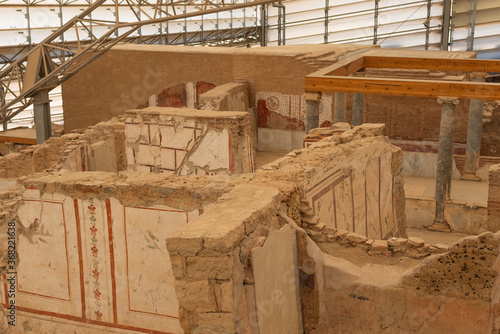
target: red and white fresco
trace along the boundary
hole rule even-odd
[[[253,154],[249,135],[237,136],[233,139],[227,129],[212,129],[208,127],[207,122],[202,122],[194,118],[188,118],[177,116],[162,117],[145,121],[140,118],[128,118],[125,123],[125,146],[128,169],[132,171],[137,171],[147,173],[153,172],[182,175],[230,175],[234,173],[244,173],[253,172]],[[238,152],[233,151],[237,147]],[[235,162],[235,154],[238,158]]]
[[[324,170],[306,183],[304,190],[305,197],[311,204],[314,214],[329,228],[341,229],[364,235],[373,239],[386,239],[397,232],[393,200],[393,178],[390,168],[392,153],[387,152],[379,156],[369,159],[365,165],[359,164],[354,168],[345,169],[335,168]]]
[[[178,304],[173,283],[174,281],[168,252],[165,242],[166,238],[199,216],[197,211],[188,212],[165,206],[144,207],[123,205],[116,199],[99,199],[95,198],[77,199],[55,193],[45,193],[42,197],[37,189],[28,189],[25,193],[25,201],[19,210],[19,217],[27,232],[20,236],[18,248],[19,256],[22,260],[17,268],[18,284],[17,307],[27,317],[51,320],[44,323],[47,332],[55,332],[58,322],[93,325],[97,328],[113,328],[124,332],[161,333],[182,333],[178,315]],[[1,294],[3,303],[7,303],[4,283]]]
[[[137,106],[136,109],[143,109],[147,107],[170,107],[181,108],[185,107],[190,108],[197,108],[200,95],[209,91],[218,86],[214,83],[203,81],[199,81],[197,82],[189,82],[176,84],[165,88],[156,94],[155,94],[142,104]]]
[[[258,127],[265,128],[292,130],[305,130],[305,121],[306,103],[303,95],[290,95],[273,92],[257,92],[255,97],[257,109],[257,123]],[[333,98],[331,94],[323,94],[319,104],[320,122],[320,126],[325,127],[333,124],[332,108]]]

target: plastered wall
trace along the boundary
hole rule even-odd
[[[57,177],[53,174],[24,179],[22,197],[8,196],[16,200],[9,207],[18,217],[10,215],[6,219],[15,222],[18,254],[15,301],[17,312],[17,324],[27,326],[40,333],[57,332],[63,328],[69,332],[85,330],[97,333],[109,333],[119,331],[125,333],[183,333],[179,321],[179,305],[176,295],[170,255],[164,241],[184,226],[196,220],[204,208],[244,179],[222,180],[193,179],[181,185],[161,175],[125,176],[100,172],[58,172]],[[1,284],[0,302],[5,308],[9,303],[6,285]]]
[[[253,154],[249,114],[245,112],[201,111],[189,109],[156,108],[151,107],[140,111],[136,110],[128,111],[125,123],[125,146],[128,170],[148,173],[152,172],[182,175],[213,175],[224,174],[229,175],[253,172]]]

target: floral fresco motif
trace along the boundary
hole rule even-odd
[[[101,273],[99,267],[99,262],[98,258],[99,250],[97,246],[97,234],[98,230],[96,226],[96,222],[97,220],[95,216],[96,208],[94,205],[94,200],[92,197],[88,199],[90,204],[87,208],[88,212],[90,215],[89,219],[91,223],[90,227],[91,239],[92,265],[92,279],[93,289],[96,308],[95,313],[97,320],[101,321],[103,315],[101,311],[101,299],[100,284],[99,277]]]
[[[158,243],[159,239],[155,236],[151,233],[153,232],[147,230],[147,231],[144,232],[144,237],[148,245],[147,244],[147,248],[160,250],[159,251],[163,254],[164,254],[162,250],[158,247]]]

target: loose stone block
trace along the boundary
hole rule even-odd
[[[372,251],[383,252],[384,252],[388,250],[388,242],[385,240],[375,240],[372,244]]]
[[[348,233],[346,237],[347,241],[354,243],[363,243],[367,241],[368,239],[367,237],[359,234],[353,233]]]
[[[423,239],[415,237],[411,237],[409,238],[408,239],[408,245],[415,247],[420,247],[424,246],[425,242]]]

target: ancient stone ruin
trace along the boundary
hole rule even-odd
[[[63,85],[67,133],[0,158],[0,227],[3,282],[0,286],[1,326],[6,333],[121,333],[264,334],[287,333],[496,333],[500,331],[499,248],[500,166],[496,157],[484,157],[475,175],[489,182],[476,182],[486,190],[485,201],[451,199],[443,204],[444,215],[455,239],[442,240],[420,227],[433,225],[437,201],[426,196],[427,184],[440,164],[436,150],[441,106],[423,97],[429,108],[413,105],[414,98],[366,95],[363,124],[352,125],[354,114],[339,122],[335,121],[337,94],[304,94],[304,76],[371,49],[363,46],[337,47],[325,44],[306,51],[293,47],[272,52],[237,50],[208,51],[170,47],[151,50],[143,46],[118,46]],[[146,67],[165,56],[186,63],[201,62],[211,57],[223,59],[230,70],[207,67],[203,71],[171,69],[167,76],[161,67],[153,74],[144,70],[140,79],[150,80],[146,86],[123,79],[142,72],[137,61],[127,73],[118,72],[101,94],[90,99],[91,81],[101,73],[130,60],[142,51],[152,53],[141,60]],[[399,78],[437,76],[443,80],[455,80],[460,73],[413,71],[394,73]],[[464,145],[458,143],[449,173],[460,176]],[[267,77],[260,78],[248,69],[267,60],[273,64]],[[423,123],[413,127],[405,123],[406,116],[419,112]],[[144,90],[143,99],[119,99],[135,89]],[[16,327],[9,326],[11,300],[15,305]],[[413,131],[407,138],[398,138],[399,124]],[[467,138],[466,126],[458,124],[456,137]],[[466,118],[468,103],[457,106],[459,117]],[[358,76],[388,75],[372,70]],[[349,95],[346,110],[358,103]],[[388,113],[381,113],[384,103],[391,104]],[[456,53],[456,57],[467,59],[468,53]],[[392,118],[391,110],[402,110]],[[9,282],[14,272],[15,284]]]

